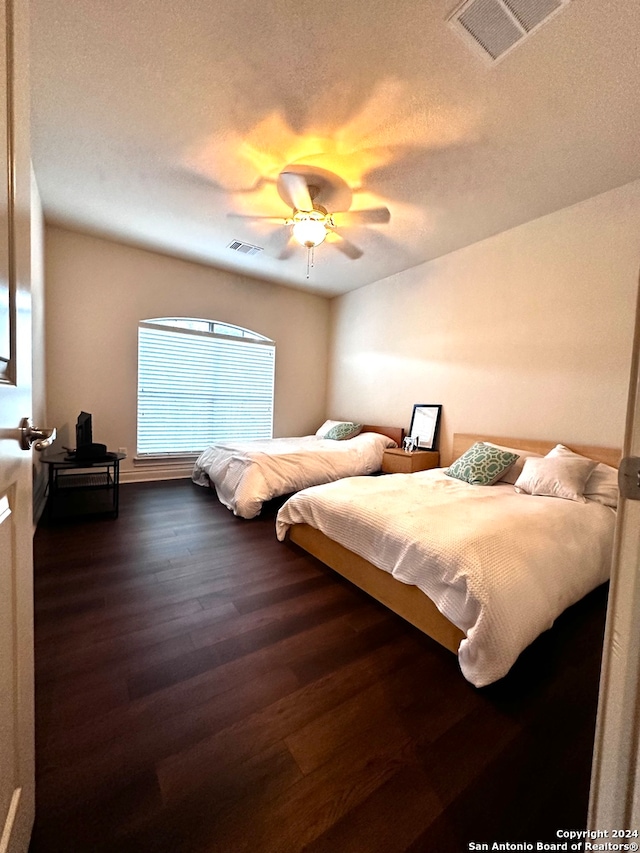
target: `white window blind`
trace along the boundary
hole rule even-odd
[[[194,453],[200,451],[213,441],[229,439],[259,439],[272,437],[275,353],[275,343],[247,330],[213,322],[174,318],[140,322],[138,333],[138,427],[137,450],[139,456]]]

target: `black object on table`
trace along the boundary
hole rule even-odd
[[[48,487],[48,517],[51,522],[56,518],[94,514],[109,514],[117,519],[119,510],[119,462],[127,456],[123,453],[107,452],[101,457],[93,459],[77,459],[73,453],[64,452],[41,456],[41,461],[49,466]]]

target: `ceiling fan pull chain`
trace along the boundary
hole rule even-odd
[[[306,278],[309,279],[310,277],[310,271],[314,266],[314,251],[315,247],[312,245],[307,246],[307,271]]]
[[[307,278],[309,278],[309,271],[313,269],[314,258],[315,258],[314,252],[315,246],[307,246]]]

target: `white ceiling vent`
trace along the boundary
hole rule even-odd
[[[263,251],[263,248],[242,242],[241,241],[233,240],[227,247],[242,254],[249,255],[255,255]]]
[[[488,61],[494,63],[501,59],[568,4],[572,0],[467,0],[447,19],[454,29]]]

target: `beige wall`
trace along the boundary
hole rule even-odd
[[[452,432],[476,432],[618,446],[622,443],[632,341],[635,296],[640,262],[640,180],[333,300],[332,305],[332,337],[328,415],[409,427],[413,403],[443,403],[441,451],[447,462]]]
[[[315,430],[325,417],[329,320],[329,304],[327,299],[56,227],[46,227],[47,330],[47,400],[49,421],[58,427],[62,443],[74,446],[74,422],[81,409],[93,413],[94,441],[106,443],[111,450],[126,446],[129,456],[122,465],[123,479],[146,478],[133,465],[136,444],[137,328],[138,320],[164,316],[191,316],[238,324],[276,340],[275,436],[307,434]]]
[[[47,392],[49,421],[59,428],[63,442],[73,445],[73,424],[81,408],[94,414],[95,440],[128,449],[124,479],[132,478],[135,441],[137,322],[146,317],[178,315],[205,317],[246,326],[277,340],[275,435],[311,433],[326,415],[408,427],[413,403],[443,403],[442,452],[447,460],[453,431],[472,431],[618,446],[622,441],[630,359],[634,303],[640,263],[640,180],[336,299],[332,301],[56,227],[46,228],[47,322]],[[327,350],[330,354],[328,396],[326,380]]]

